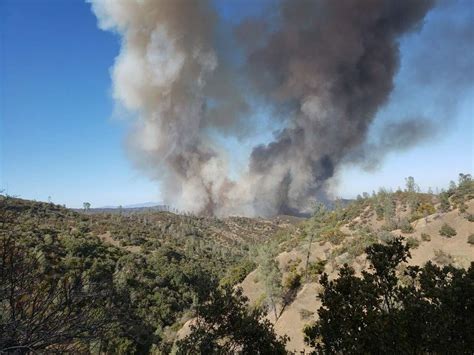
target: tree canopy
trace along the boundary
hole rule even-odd
[[[423,267],[410,266],[401,274],[397,272],[397,266],[407,261],[410,256],[408,247],[402,243],[402,238],[396,238],[385,245],[375,244],[366,249],[368,260],[372,263],[368,271],[362,271],[362,277],[357,277],[351,267],[344,265],[337,279],[331,281],[325,273],[320,281],[324,289],[320,295],[323,305],[318,311],[319,319],[312,325],[305,328],[305,341],[315,349],[314,353],[340,353],[349,354],[372,353],[404,354],[447,353],[465,354],[471,353],[474,348],[474,316],[474,262],[468,270],[448,266],[440,267],[430,262]]]

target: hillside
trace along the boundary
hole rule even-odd
[[[293,230],[297,220],[289,217],[281,217],[270,220],[233,217],[222,219],[198,217],[148,210],[130,214],[77,212],[52,204],[0,196],[0,249],[2,257],[2,277],[19,269],[13,264],[9,270],[4,270],[8,255],[23,268],[28,269],[37,264],[26,276],[46,283],[52,288],[49,292],[59,292],[56,282],[77,276],[80,283],[93,282],[99,286],[98,294],[105,292],[113,304],[101,305],[111,314],[123,314],[121,319],[107,321],[118,322],[110,335],[102,335],[109,339],[103,346],[110,350],[119,348],[127,352],[133,352],[152,347],[165,351],[173,341],[175,332],[189,315],[198,293],[204,292],[216,282],[236,284],[256,266],[249,257],[255,246],[267,240],[276,234]],[[37,297],[43,298],[41,289],[30,289],[34,284],[21,286],[13,279],[12,283],[1,287],[12,287],[18,294],[40,292]],[[39,316],[25,311],[24,326],[25,338],[34,336],[28,332],[35,330],[31,325]],[[61,312],[57,321],[66,322],[74,320]],[[21,327],[12,319],[12,331],[21,333]],[[2,288],[0,293],[2,297],[11,291]],[[40,330],[43,325],[49,329],[49,322],[36,325]],[[84,309],[84,322],[91,316]],[[9,332],[2,326],[5,336]],[[28,291],[18,291],[25,287]],[[0,341],[8,341],[0,336]]]
[[[317,295],[323,290],[318,282],[320,272],[326,272],[331,280],[337,276],[341,266],[346,263],[353,267],[358,275],[369,266],[364,251],[366,247],[376,242],[385,242],[397,236],[403,236],[411,248],[411,257],[407,265],[423,265],[430,260],[441,266],[450,264],[466,269],[474,259],[474,191],[472,181],[468,180],[438,196],[430,194],[421,194],[414,191],[399,191],[391,193],[381,189],[378,194],[361,198],[344,208],[328,211],[322,210],[301,226],[302,233],[279,244],[274,252],[282,278],[283,295],[293,294],[288,301],[283,297],[277,304],[277,320],[272,312],[268,312],[268,319],[274,324],[277,334],[290,336],[290,340],[287,344],[287,349],[295,352],[311,350],[303,341],[303,328],[317,319],[317,309],[322,305]],[[241,284],[245,294],[254,305],[265,301],[266,297],[265,277],[258,267],[248,275]],[[441,230],[446,225],[453,228],[455,235],[443,237]],[[398,270],[402,273],[405,265]]]
[[[369,267],[365,248],[376,243],[387,244],[397,236],[402,236],[411,249],[411,259],[397,270],[401,280],[408,265],[422,265],[431,260],[438,264],[467,268],[474,259],[474,184],[469,175],[461,175],[459,184],[438,195],[418,192],[413,180],[404,191],[389,192],[383,189],[371,196],[367,194],[348,204],[339,204],[331,211],[317,204],[313,217],[306,219],[280,215],[270,219],[237,217],[219,218],[182,215],[164,211],[142,210],[132,213],[73,211],[57,205],[0,196],[0,254],[2,258],[2,299],[13,293],[16,304],[4,313],[10,315],[2,324],[0,341],[4,348],[15,346],[11,338],[34,349],[61,351],[120,353],[168,353],[176,351],[177,341],[191,334],[196,318],[204,307],[220,316],[222,309],[213,310],[213,302],[224,296],[225,304],[233,305],[228,314],[242,311],[242,327],[252,325],[247,336],[254,334],[256,327],[273,339],[273,331],[282,338],[274,338],[276,350],[285,335],[289,337],[286,347],[289,352],[310,351],[303,338],[303,329],[317,320],[317,310],[322,305],[318,295],[322,290],[320,275],[325,272],[331,280],[335,279],[344,264],[352,266],[358,276]],[[246,299],[225,294],[239,285]],[[218,318],[222,326],[230,327],[224,318]],[[38,299],[52,300],[38,305]],[[238,327],[231,332],[244,331]],[[16,318],[14,309],[21,315]]]

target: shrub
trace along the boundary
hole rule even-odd
[[[375,210],[377,217],[377,221],[379,221],[383,220],[384,216],[384,211],[383,206],[379,205],[376,205]]]
[[[431,241],[431,236],[429,234],[423,233],[421,235],[421,239],[424,241]]]
[[[310,319],[314,314],[314,312],[312,312],[306,309],[301,309],[299,312],[301,319],[306,320]]]
[[[414,237],[409,237],[406,242],[407,246],[411,249],[415,249],[419,247],[420,243],[418,239]]]
[[[434,207],[431,203],[423,203],[418,206],[417,211],[421,216],[430,215],[436,212],[436,211]]]
[[[413,227],[408,221],[409,220],[403,219],[405,220],[402,220],[400,227],[402,233],[412,233],[414,232],[414,228]]]
[[[442,250],[435,250],[434,253],[435,254],[434,261],[437,263],[441,265],[448,265],[453,263],[454,262],[454,258],[450,254],[445,252]]]
[[[468,237],[468,243],[472,245],[474,245],[474,234],[470,234]]]
[[[288,274],[284,281],[283,285],[286,290],[297,290],[301,285],[301,276],[299,273],[295,272],[292,272]]]
[[[297,292],[301,285],[301,275],[295,271],[288,274],[283,283],[284,291],[282,296],[284,305],[288,305],[292,303],[295,298],[296,298]]]
[[[310,281],[317,281],[319,275],[323,273],[324,269],[325,266],[327,262],[326,260],[318,259],[318,260],[314,262],[310,262],[308,265],[307,272],[307,279]]]
[[[220,280],[220,285],[230,285],[232,286],[242,282],[249,273],[256,268],[256,264],[251,261],[245,261],[240,264],[230,269],[224,277]]]
[[[474,215],[472,214],[470,214],[466,216],[466,219],[470,222],[474,222]]]
[[[446,223],[445,222],[441,228],[440,227],[439,234],[441,235],[450,238],[456,235],[457,234],[455,229],[450,226]]]
[[[337,228],[334,228],[326,232],[321,235],[323,241],[324,240],[329,241],[332,245],[337,245],[341,244],[344,239],[346,235]]]
[[[392,231],[396,229],[397,229],[397,225],[395,221],[391,220],[387,222],[380,228],[384,231]]]
[[[363,254],[366,248],[371,245],[377,242],[377,237],[369,231],[360,231],[361,234],[359,236],[355,237],[351,240],[346,241],[342,246],[337,249],[333,250],[333,255],[337,256],[345,253],[346,251],[351,257],[355,257]]]
[[[450,209],[449,195],[445,192],[444,192],[439,195],[440,203],[440,204],[438,208],[440,212],[448,212]]]
[[[383,242],[384,243],[388,243],[392,241],[395,237],[393,234],[387,231],[383,230],[378,235],[379,240]]]
[[[284,271],[287,272],[294,272],[296,271],[298,266],[301,262],[302,261],[299,257],[295,259],[291,259],[284,267]]]

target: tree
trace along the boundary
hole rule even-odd
[[[83,205],[84,210],[87,211],[90,209],[91,205],[89,202],[84,202]]]
[[[395,209],[396,205],[394,200],[392,194],[388,194],[384,197],[383,204],[383,213],[385,221],[387,225],[390,229],[395,229],[395,223],[394,219],[395,215]]]
[[[439,195],[440,202],[439,209],[442,212],[448,212],[451,206],[450,203],[449,199],[449,195],[448,193],[443,191]]]
[[[41,255],[36,255],[16,243],[13,237],[1,237],[0,245],[0,354],[8,351],[23,353],[40,351],[73,352],[84,350],[84,341],[99,340],[112,325],[107,304],[108,287],[95,284],[79,273],[71,272],[58,276],[45,270],[43,266]]]
[[[448,191],[452,193],[453,192],[456,190],[456,186],[457,187],[455,182],[451,180],[449,184],[449,186]]]
[[[271,244],[259,248],[259,269],[262,279],[269,304],[274,313],[275,319],[278,319],[277,306],[277,302],[281,299],[283,290],[282,289],[282,275],[279,269],[278,263],[275,259],[275,246]]]
[[[408,204],[410,208],[411,213],[413,213],[416,211],[419,204],[419,199],[417,194],[420,190],[418,185],[415,182],[414,178],[410,176],[411,177],[409,177],[405,179],[406,183],[406,191],[408,194]]]
[[[418,192],[419,188],[415,181],[414,177],[410,176],[406,178],[405,177],[406,187],[406,192]]]
[[[474,347],[474,336],[472,332],[474,325],[474,263],[466,270],[448,266],[441,268],[429,262],[423,267],[407,267],[404,276],[408,279],[402,286],[395,268],[410,257],[408,247],[402,243],[402,238],[397,238],[386,245],[376,244],[366,249],[368,259],[371,263],[371,270],[362,272],[362,277],[356,277],[353,269],[346,265],[340,270],[339,278],[331,282],[325,273],[320,280],[325,290],[320,294],[323,306],[318,310],[319,320],[305,329],[305,342],[315,348],[315,353],[378,353],[401,354],[447,353],[466,354],[471,352]]]
[[[288,338],[276,336],[273,326],[268,319],[265,319],[265,312],[259,308],[248,309],[248,299],[243,296],[241,288],[233,289],[229,284],[215,289],[204,299],[199,299],[197,310],[197,317],[191,326],[191,333],[183,339],[177,342],[177,354],[286,354],[285,345]]]
[[[305,279],[309,278],[308,277],[308,271],[309,261],[311,253],[312,244],[316,236],[320,234],[323,221],[327,214],[327,210],[323,203],[317,203],[314,208],[314,210],[310,225],[309,231],[305,231],[303,232],[308,242],[305,265]]]
[[[470,183],[472,181],[472,177],[471,174],[467,174],[459,173],[458,184],[459,187],[463,186],[462,185]]]

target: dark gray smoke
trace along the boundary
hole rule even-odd
[[[256,203],[268,201],[268,195],[272,195],[272,206],[263,206],[258,210],[271,208],[265,212],[273,213],[303,206],[308,196],[313,196],[324,187],[324,183],[333,175],[335,167],[350,153],[364,143],[369,127],[379,107],[384,104],[393,88],[393,79],[399,64],[399,37],[405,33],[419,27],[426,13],[433,5],[433,1],[334,1],[330,0],[314,1],[288,1],[282,1],[280,25],[277,31],[269,34],[263,45],[248,49],[248,66],[256,86],[263,96],[277,105],[291,107],[293,112],[287,128],[280,133],[272,143],[254,148],[251,158],[250,172],[260,177],[261,187],[257,189]],[[241,36],[241,40],[247,42],[247,37]],[[238,33],[248,33],[252,32],[242,30]]]
[[[211,2],[176,0],[91,0],[102,28],[118,31],[123,38],[122,49],[113,69],[114,95],[118,103],[138,115],[136,127],[129,140],[134,160],[161,182],[164,196],[182,208],[200,213],[262,215],[293,213],[309,208],[312,200],[325,197],[326,185],[339,165],[363,148],[366,142],[368,130],[378,110],[387,100],[394,86],[393,80],[399,66],[399,40],[402,35],[421,27],[424,17],[433,5],[433,0],[402,1],[398,0],[291,0],[275,1],[271,9],[272,17],[244,19],[234,31],[240,45],[235,56],[244,53],[244,64],[237,67],[230,56],[220,52],[217,44],[218,16]],[[209,131],[214,129],[225,134],[244,135],[252,125],[245,117],[251,117],[250,98],[270,106],[280,121],[282,116],[285,128],[276,134],[273,142],[255,147],[251,153],[248,170],[233,180],[229,178],[228,167],[231,157],[215,141]],[[398,129],[387,127],[396,138],[386,148],[395,149],[417,138],[402,134]]]
[[[389,122],[383,125],[378,136],[376,142],[367,142],[346,156],[345,162],[359,165],[367,171],[372,171],[378,168],[386,155],[392,152],[397,152],[409,150],[421,142],[437,138],[438,131],[438,127],[434,124],[432,120],[421,117],[407,118],[398,122]]]

